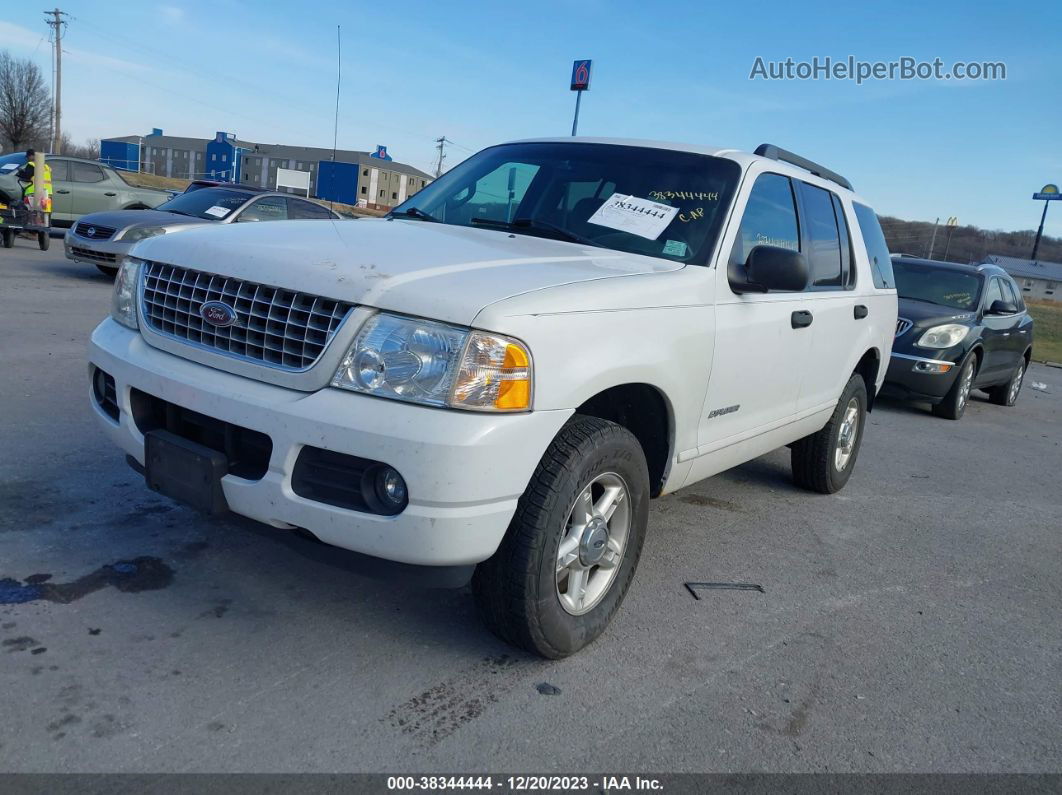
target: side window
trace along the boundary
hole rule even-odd
[[[879,289],[895,287],[895,280],[888,246],[876,215],[872,209],[862,204],[853,203],[857,222],[866,248],[871,267],[874,284]]]
[[[272,196],[257,200],[243,211],[237,220],[241,222],[248,221],[288,220],[287,199],[280,196]]]
[[[837,194],[831,194],[834,210],[838,225],[842,272],[842,285],[849,289],[855,286],[856,280],[856,273],[853,265],[850,232],[843,204]]]
[[[296,199],[288,199],[288,220],[303,219],[331,219],[332,215],[326,207],[315,203]]]
[[[69,161],[63,160],[57,160],[53,161],[46,161],[51,170],[53,183],[60,181],[69,181],[70,177],[69,166]]]
[[[1016,287],[1008,279],[1002,279],[1001,282],[1003,290],[1004,300],[1006,300],[1013,304],[1020,309],[1022,308],[1022,301]]]
[[[800,186],[803,202],[804,214],[808,243],[807,255],[810,277],[810,287],[842,287],[842,269],[841,250],[837,219],[830,191],[802,182]]]
[[[1000,301],[1004,300],[1001,285],[1001,280],[997,277],[993,277],[990,281],[986,294],[984,305],[985,310],[988,311],[995,301]]]
[[[71,180],[75,182],[88,183],[102,182],[105,177],[102,169],[93,164],[77,162],[78,161],[69,162],[71,171]],[[55,179],[54,170],[53,172],[53,182]]]
[[[739,233],[731,254],[731,262],[744,265],[752,248],[758,245],[778,246],[796,251],[800,250],[800,237],[791,179],[777,174],[765,173],[758,177],[752,189],[742,217]]]

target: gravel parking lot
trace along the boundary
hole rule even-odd
[[[84,352],[87,336],[108,309],[110,282],[90,267],[65,261],[58,239],[46,254],[22,239],[13,250],[0,250],[0,359],[3,413],[0,422],[0,771],[15,771],[832,771],[1058,771],[1062,766],[1062,446],[1062,370],[1033,366],[1017,408],[1004,409],[975,398],[962,422],[934,419],[926,408],[882,401],[871,416],[855,476],[838,496],[810,495],[791,486],[785,449],[655,502],[640,570],[620,614],[600,641],[574,658],[552,664],[518,653],[485,633],[466,591],[432,591],[359,573],[356,556],[240,519],[208,520],[147,491],[90,417]],[[766,591],[709,591],[695,601],[682,584],[688,580],[760,583]]]

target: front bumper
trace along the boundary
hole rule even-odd
[[[300,392],[222,372],[153,348],[139,335],[108,318],[97,327],[90,340],[89,361],[114,377],[119,414],[117,422],[105,413],[89,391],[92,408],[109,437],[140,464],[144,462],[144,438],[133,420],[129,391],[133,388],[207,416],[267,434],[273,442],[267,472],[259,481],[227,475],[221,481],[227,504],[235,513],[282,528],[303,527],[326,543],[369,555],[410,564],[442,566],[474,564],[491,556],[502,539],[519,499],[548,444],[572,414],[571,410],[494,415],[429,408],[327,388],[314,392]],[[409,504],[399,515],[385,516],[345,509],[301,497],[292,490],[291,475],[300,451],[305,444],[385,462],[400,471],[408,486]]]
[[[118,240],[95,240],[81,237],[71,229],[64,237],[65,257],[73,261],[116,268],[120,265],[122,258],[128,254],[134,244]]]
[[[892,352],[889,365],[881,394],[908,400],[936,403],[941,402],[952,387],[960,369],[958,362],[953,362],[950,357],[921,356]],[[932,373],[920,372],[914,368],[919,361],[945,363],[953,365],[948,371],[943,373]]]

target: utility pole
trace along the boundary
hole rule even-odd
[[[445,158],[444,147],[447,142],[447,138],[443,136],[435,140],[439,154],[438,155],[435,172],[435,177],[437,178],[441,176],[443,167],[443,162]]]
[[[51,11],[44,11],[47,24],[54,29],[55,86],[53,115],[54,119],[52,153],[61,155],[61,87],[62,83],[61,68],[61,59],[62,47],[61,43],[63,27],[67,24],[61,17],[69,15],[56,8]],[[47,19],[50,15],[54,19]]]
[[[927,254],[926,255],[926,259],[932,259],[932,255],[936,236],[939,223],[939,217],[937,217],[934,224],[933,231]]]

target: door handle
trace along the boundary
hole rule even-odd
[[[859,319],[863,319],[867,317],[869,312],[867,307],[864,305],[856,305],[854,308],[854,318],[858,320]]]
[[[65,189],[60,189],[56,191],[56,193],[61,194],[69,194],[70,192],[69,190]]]
[[[794,311],[791,315],[791,324],[794,329],[809,327],[813,321],[813,316],[810,311],[802,310],[800,311]]]
[[[116,196],[118,194],[115,192],[105,192],[104,195],[110,197]]]

